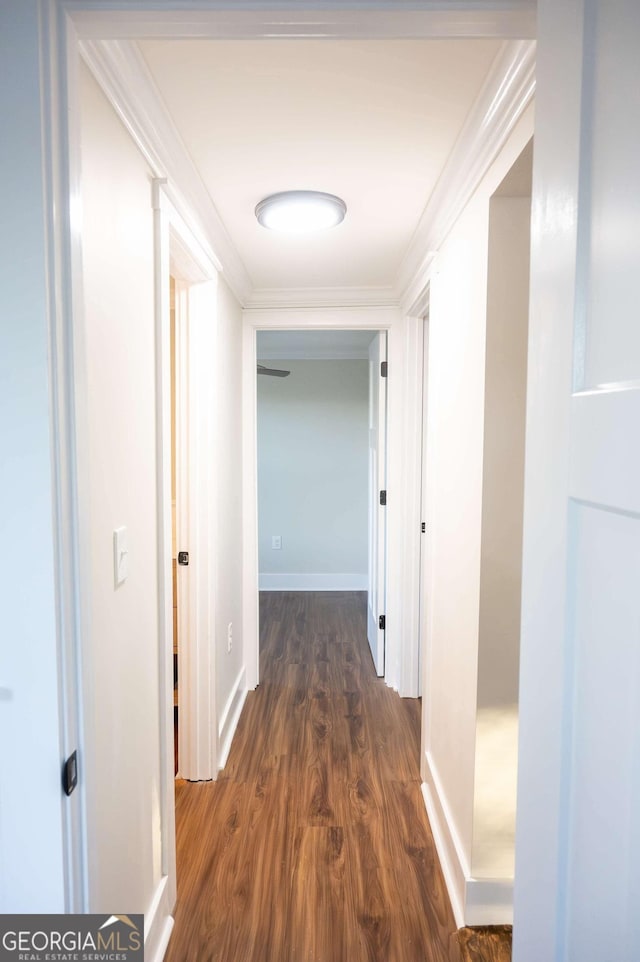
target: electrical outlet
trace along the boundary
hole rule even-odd
[[[233,629],[232,622],[229,621],[227,631],[227,652],[231,652],[232,648],[233,638]]]
[[[272,535],[272,549],[277,550],[282,549],[282,539],[281,535]]]

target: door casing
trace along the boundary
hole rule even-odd
[[[70,357],[75,315],[81,300],[81,268],[78,233],[69,199],[78,195],[79,175],[75,70],[81,44],[102,39],[117,42],[118,38],[169,35],[256,37],[272,32],[275,16],[266,3],[253,10],[238,11],[229,0],[202,4],[196,13],[185,13],[182,5],[166,0],[161,5],[165,16],[153,19],[159,8],[155,0],[124,0],[115,11],[112,5],[55,0],[51,5],[42,4],[41,37],[46,94],[33,101],[34,112],[44,111],[43,175],[55,214],[44,230],[50,267],[52,369],[62,384]],[[281,4],[277,17],[284,31],[300,35],[302,23],[307,34],[339,37],[452,36],[498,36],[506,38],[533,37],[535,30],[535,5],[518,2],[496,11],[494,3],[487,3],[484,10],[473,0],[452,10],[444,1],[440,10],[398,11],[395,3],[376,3],[369,9],[348,12],[329,10],[319,18],[315,5],[303,3]],[[58,471],[56,483],[61,507],[56,522],[57,570],[60,616],[60,659],[68,668],[64,682],[61,727],[73,726],[81,712],[81,688],[76,667],[78,640],[84,628],[70,613],[78,607],[76,489],[77,482],[73,451],[74,414],[72,392],[62,392],[53,403],[52,434]],[[67,822],[67,910],[82,910],[82,817],[74,815]],[[411,678],[410,638],[418,638],[412,627],[418,618],[415,604],[410,612],[398,613],[396,631],[409,640],[395,651],[390,677],[405,695],[407,680]],[[408,596],[417,596],[417,567],[415,553],[402,547],[396,531],[389,560],[397,579],[404,575]],[[400,310],[394,310],[393,324],[405,323],[408,344],[419,335],[411,333],[413,316],[403,317]],[[166,174],[154,153],[144,152],[160,178]],[[397,338],[397,371],[409,369]],[[418,386],[411,381],[402,389],[414,402]],[[178,208],[189,211],[183,196],[171,195]],[[226,11],[223,27],[216,20],[216,11]],[[424,275],[424,263],[416,273],[418,288]],[[64,553],[60,547],[71,542],[74,550]],[[153,949],[161,954],[163,935]],[[416,580],[415,587],[406,584],[406,575]],[[420,518],[413,510],[412,525]],[[309,312],[302,311],[307,325]],[[252,624],[248,621],[245,639]],[[372,327],[370,317],[364,326]]]

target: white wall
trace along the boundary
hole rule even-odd
[[[127,911],[148,913],[161,879],[160,785],[160,719],[158,665],[158,595],[153,220],[149,169],[89,72],[81,69],[82,231],[86,384],[85,415],[89,431],[87,447],[80,450],[81,467],[87,470],[81,526],[88,550],[83,575],[83,599],[88,608],[89,630],[84,649],[86,739],[83,752],[87,770],[87,838],[89,858],[89,911],[97,912]],[[129,546],[129,576],[124,584],[114,588],[113,529],[127,526]]]
[[[215,381],[217,404],[217,473],[218,493],[216,550],[217,558],[217,574],[215,604],[216,657],[216,697],[220,742],[220,763],[224,762],[246,689],[243,655],[242,590],[242,310],[221,276],[218,285],[217,320],[217,363],[211,374]],[[232,651],[227,650],[227,633],[230,622],[232,626]]]
[[[490,203],[489,266],[485,393],[479,661],[478,668],[478,706],[483,707],[514,703],[518,693],[525,424],[531,200],[527,198],[497,196]]]
[[[482,916],[484,894],[471,879],[480,595],[485,392],[485,362],[489,218],[491,196],[533,134],[533,110],[527,110],[438,253],[431,279],[428,396],[427,531],[431,542],[430,565],[430,636],[423,684],[425,794],[458,920],[472,923],[509,921],[497,909],[493,917]]]
[[[0,913],[64,912],[63,813],[78,797],[67,800],[60,790],[60,775],[65,746],[59,724],[59,684],[53,534],[54,491],[50,403],[48,270],[45,229],[47,214],[43,174],[44,147],[40,113],[39,6],[34,0],[11,0],[0,5],[0,60],[4,82],[0,83],[0,165],[3,175],[2,227],[0,231],[0,268],[3,314],[0,323],[0,430],[3,466],[0,475],[4,548],[0,556],[3,626],[0,653]]]
[[[257,378],[258,430],[259,551],[260,584],[262,588],[366,588],[368,556],[368,360],[329,360],[269,360],[268,366],[292,371],[288,378],[261,376]],[[282,536],[282,550],[271,549],[272,534]]]
[[[519,663],[525,427],[531,198],[497,195],[490,200],[483,477],[483,492],[478,669],[478,715],[477,719],[472,870],[474,877],[513,878],[514,870],[517,769],[517,715]]]

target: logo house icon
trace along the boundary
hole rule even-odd
[[[122,922],[136,931],[139,931],[137,926],[128,915],[112,915],[100,926],[100,930],[104,929],[119,921]]]
[[[108,952],[125,953],[120,957],[128,958],[131,952],[133,958],[142,958],[141,951],[143,947],[143,938],[140,927],[132,917],[127,915],[110,915],[100,926],[98,930],[98,948],[103,951]]]

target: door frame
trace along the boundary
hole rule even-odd
[[[433,515],[430,503],[431,495],[429,486],[430,474],[428,470],[429,390],[429,314],[428,308],[423,318],[422,387],[422,427],[421,450],[421,523],[425,525],[425,531],[420,533],[420,592],[419,599],[420,637],[418,670],[419,684],[419,696],[427,689],[427,679],[429,671],[429,659],[431,651],[431,639],[432,623],[429,602],[432,591],[433,568],[432,561],[433,556],[432,527],[429,522]]]
[[[78,426],[73,397],[82,397],[82,382],[75,382],[74,359],[76,325],[81,319],[81,280],[80,233],[73,206],[80,187],[76,65],[91,45],[105,41],[127,61],[122,39],[146,36],[257,37],[271,35],[277,23],[284,35],[351,37],[500,37],[506,40],[535,36],[535,4],[526,0],[514,0],[498,9],[493,1],[464,0],[454,12],[443,0],[441,9],[399,10],[394,2],[373,2],[368,9],[343,11],[327,8],[319,16],[316,3],[283,1],[274,15],[272,3],[256,3],[253,10],[237,10],[231,0],[196,0],[190,13],[176,0],[122,0],[117,11],[108,0],[52,0],[51,4],[39,4],[42,84],[25,102],[42,127],[41,161],[49,217],[43,229],[48,263],[49,324],[52,391],[51,431],[56,489],[54,548],[56,559],[57,614],[56,647],[59,661],[60,727],[71,746],[82,719],[80,642],[87,629],[82,607],[82,546],[79,542],[77,519],[83,484],[75,459],[74,438]],[[107,70],[98,81],[158,177],[171,176],[166,192],[191,224],[199,211],[189,184],[183,184],[187,194],[181,194],[183,166],[168,163],[157,142],[147,137],[127,108],[130,91],[119,70]],[[82,910],[85,885],[83,878],[83,790],[65,810],[65,897],[68,911]],[[408,265],[404,290],[412,290],[424,277],[425,263]],[[451,200],[449,217],[473,187],[474,173]],[[404,559],[405,574],[416,580],[415,553],[394,548]],[[214,219],[207,213],[202,219],[206,235],[225,242]],[[416,604],[397,625],[408,636],[417,611]],[[403,695],[404,669],[399,655],[392,676]],[[419,241],[427,252],[437,246],[423,230]],[[437,229],[445,230],[445,205],[439,203]],[[258,620],[246,622],[245,640]],[[456,184],[450,175],[443,195]],[[501,116],[491,104],[490,115]],[[224,13],[222,25],[215,17]]]
[[[176,550],[189,550],[191,564],[177,567],[178,607],[179,776],[194,781],[216,779],[218,768],[218,739],[214,685],[210,681],[215,671],[215,597],[213,589],[217,568],[215,518],[217,479],[214,463],[216,398],[211,370],[215,370],[218,262],[206,243],[194,233],[172,203],[161,179],[154,186],[154,206],[156,217],[156,261],[158,273],[157,322],[162,355],[158,362],[161,367],[159,449],[162,453],[162,531],[170,533],[168,543],[162,542],[164,580],[172,574],[170,357],[169,332],[169,273],[175,278],[176,408]],[[166,645],[171,657],[170,686],[170,732],[163,747],[173,794],[173,675],[172,582],[163,582]]]
[[[378,331],[368,350],[368,381],[369,393],[368,416],[368,575],[367,620],[367,638],[377,676],[385,677],[386,637],[386,627],[380,626],[380,616],[386,617],[386,572],[387,514],[386,501],[382,501],[381,492],[387,490],[387,375],[382,373],[382,365],[387,363],[387,338],[379,335],[387,333]],[[372,435],[375,435],[375,463],[372,452]],[[375,431],[371,423],[376,425]]]
[[[351,308],[333,308],[244,310],[243,315],[243,620],[244,652],[248,688],[254,688],[259,683],[259,623],[257,469],[257,388],[255,372],[257,361],[257,331],[264,330],[371,330],[387,331],[389,364],[387,429],[388,433],[387,456],[388,487],[387,526],[387,568],[386,683],[398,689],[401,678],[402,634],[403,628],[402,593],[404,504],[401,496],[403,473],[403,408],[405,355],[403,334],[405,325],[401,310],[391,307],[355,307]]]

